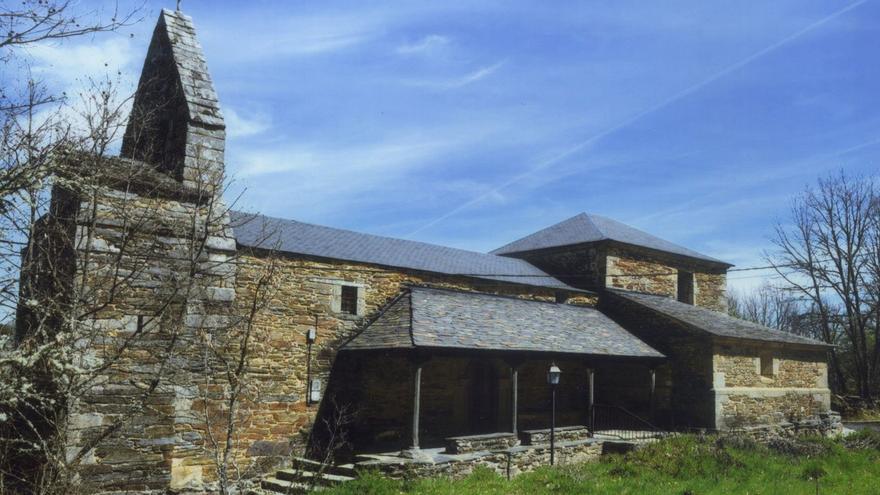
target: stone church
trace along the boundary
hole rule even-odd
[[[258,477],[327,438],[333,418],[345,410],[345,448],[336,454],[384,465],[450,465],[485,456],[488,465],[502,453],[507,470],[527,467],[516,460],[545,451],[552,406],[547,373],[552,364],[562,370],[554,401],[562,456],[586,452],[604,432],[718,430],[826,425],[830,406],[825,343],[738,320],[726,315],[726,274],[731,265],[602,216],[582,213],[486,253],[380,236],[225,209],[223,197],[225,122],[190,18],[179,12],[162,11],[150,44],[120,156],[105,160],[115,180],[105,180],[93,198],[57,185],[45,223],[76,234],[57,248],[71,264],[69,277],[86,287],[120,275],[93,268],[108,258],[126,266],[127,289],[87,317],[89,326],[103,330],[107,340],[86,342],[82,350],[93,363],[106,359],[107,343],[156,332],[149,346],[136,338],[83,399],[69,405],[71,449],[83,444],[116,420],[121,426],[79,461],[82,481],[97,492],[199,489],[217,480],[208,448],[217,435],[204,422],[214,389],[207,379],[200,346],[223,341],[227,326],[250,311],[252,298],[271,264],[272,292],[247,319],[253,334],[245,367],[256,392],[236,405],[242,418],[230,448],[242,475]],[[156,369],[158,345],[173,350],[174,378],[138,385],[137,374]],[[148,405],[126,416],[118,404],[138,394],[149,394]],[[121,210],[142,212],[149,220],[134,224],[121,221]],[[186,280],[186,289],[166,298],[170,281]],[[202,241],[197,255],[177,256],[198,237]],[[125,246],[136,242],[150,255],[134,257]]]

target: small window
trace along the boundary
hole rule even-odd
[[[694,303],[694,276],[692,272],[678,270],[677,291],[677,300],[680,302],[693,305]]]
[[[767,377],[773,377],[774,375],[773,357],[768,354],[762,354],[760,357],[760,375]]]
[[[344,313],[355,315],[357,314],[358,298],[358,288],[355,286],[341,286],[341,298],[340,311]]]

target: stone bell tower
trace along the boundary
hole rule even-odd
[[[73,398],[68,406],[68,460],[75,468],[85,493],[163,493],[205,489],[213,481],[207,411],[213,405],[204,382],[211,369],[205,357],[209,345],[222,346],[222,340],[236,326],[236,243],[221,195],[224,172],[225,123],[191,19],[178,11],[162,10],[153,33],[122,144],[121,157],[104,158],[94,195],[57,187],[53,195],[59,221],[73,221],[74,280],[82,280],[84,297],[96,308],[78,323],[84,334],[97,336],[82,342],[84,365],[98,376],[82,396]]]
[[[206,184],[216,184],[223,174],[225,137],[225,125],[201,47],[196,38],[191,18],[177,11],[163,10],[154,31],[138,86],[130,119],[123,140],[121,156],[149,163],[181,180],[185,186],[196,187]]]

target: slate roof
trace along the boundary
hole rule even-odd
[[[484,279],[581,292],[585,291],[571,287],[523,260],[469,251],[414,241],[379,236],[288,220],[233,211],[231,215],[232,224],[237,242],[243,246],[268,249],[277,249],[284,252],[452,275],[461,275]]]
[[[224,121],[220,109],[216,92],[213,87],[201,45],[196,38],[192,18],[180,12],[167,9],[162,9],[157,29],[165,29],[170,43],[170,47],[186,102],[190,120],[210,126],[223,127]]]
[[[714,336],[739,339],[830,347],[830,345],[817,340],[773,329],[712,310],[680,302],[669,297],[614,289],[606,289],[609,293],[700,330]]]
[[[678,255],[728,266],[732,265],[657,237],[604,216],[582,213],[510,243],[491,252],[492,254],[505,255],[548,248],[609,240],[666,252]]]
[[[413,287],[393,301],[378,318],[342,347],[350,350],[432,348],[542,352],[627,357],[660,358],[664,356],[634,336],[596,309],[580,306],[534,301],[488,294],[420,287]]]

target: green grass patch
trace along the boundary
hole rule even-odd
[[[479,468],[470,476],[459,481],[441,478],[400,481],[386,479],[374,473],[324,493],[377,495],[420,494],[440,495],[513,494],[527,495],[544,494],[672,494],[676,495],[729,494],[816,494],[817,483],[821,494],[880,494],[880,434],[870,432],[839,440],[816,438],[780,441],[762,445],[744,439],[684,436],[663,441],[626,455],[603,456],[599,461],[580,465],[541,468],[509,481],[485,468]]]

